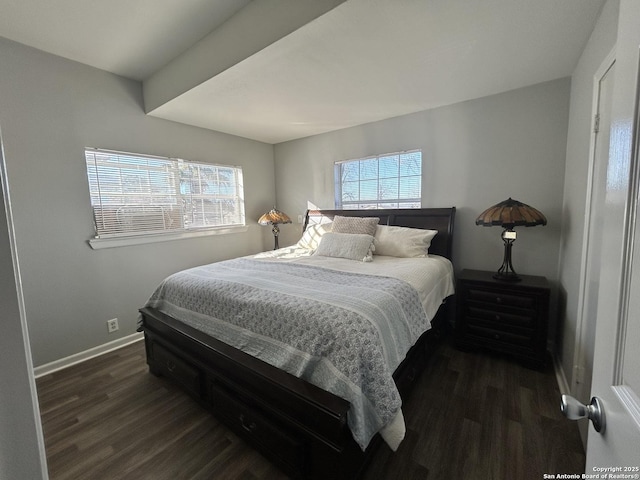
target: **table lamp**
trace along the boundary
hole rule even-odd
[[[516,238],[516,233],[513,228],[519,226],[524,226],[529,227],[539,225],[546,225],[547,221],[544,215],[536,209],[530,206],[509,197],[508,199],[490,207],[479,215],[476,220],[476,225],[489,226],[500,226],[504,228],[501,237],[503,240],[505,248],[503,262],[501,266],[493,277],[498,280],[515,282],[520,281],[520,278],[513,269],[511,257],[513,244]]]
[[[279,249],[278,241],[278,237],[280,230],[278,226],[280,224],[287,224],[292,223],[291,219],[284,213],[278,210],[275,207],[268,212],[264,214],[259,218],[258,223],[263,226],[268,225],[272,225],[272,232],[274,236],[274,250]]]

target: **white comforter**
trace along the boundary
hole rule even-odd
[[[289,262],[314,266],[348,272],[392,277],[405,281],[415,288],[418,293],[428,320],[432,321],[441,304],[446,298],[454,293],[454,277],[453,266],[449,260],[441,256],[431,255],[427,257],[409,258],[400,258],[376,255],[373,262],[361,262],[339,258],[318,256],[312,256],[308,250],[295,247],[290,247],[259,254],[254,257],[266,261]],[[394,419],[379,432],[391,449],[395,451],[404,438],[406,429],[401,409]]]
[[[393,277],[407,282],[417,290],[428,318],[431,322],[443,300],[454,293],[454,274],[452,264],[447,258],[435,255],[415,258],[403,258],[375,255],[373,262],[362,262],[339,258],[318,256],[311,255],[308,250],[294,247],[289,247],[257,254],[253,258],[283,262],[290,262],[355,273]]]

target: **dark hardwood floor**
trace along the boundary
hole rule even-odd
[[[180,390],[164,380],[148,373],[142,341],[37,380],[49,471],[51,480],[154,479],[275,479],[286,478],[278,469],[244,443]],[[459,352],[445,343],[436,352],[404,408],[408,434],[396,453],[382,445],[364,474],[365,480],[394,479],[458,479],[463,480],[542,479],[544,473],[583,473],[585,459],[576,423],[565,420],[560,413],[558,388],[552,368],[541,371],[527,369],[510,360],[484,353]]]

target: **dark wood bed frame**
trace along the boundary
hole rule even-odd
[[[353,439],[347,424],[349,405],[347,401],[236,349],[151,308],[143,308],[141,328],[144,332],[147,360],[151,374],[165,377],[177,383],[235,432],[293,478],[326,479],[354,479],[360,476],[373,453],[383,441],[377,434],[364,453]],[[430,209],[360,210],[321,210],[307,212],[304,227],[322,217],[331,219],[334,215],[353,216],[379,216],[381,224],[439,230],[430,247],[430,252],[451,259],[455,207]],[[439,324],[447,317],[442,307],[433,322],[434,326],[420,338],[394,373],[394,379],[403,398],[407,395],[416,376],[421,372],[438,336]]]

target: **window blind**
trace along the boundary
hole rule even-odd
[[[421,150],[414,150],[392,153],[357,159],[335,162],[335,204],[338,209],[420,208],[421,204],[422,157]]]
[[[244,210],[242,172],[240,167],[191,162],[180,159],[176,159],[98,149],[85,149],[86,168],[95,224],[96,238],[158,234],[228,226],[244,225]]]

